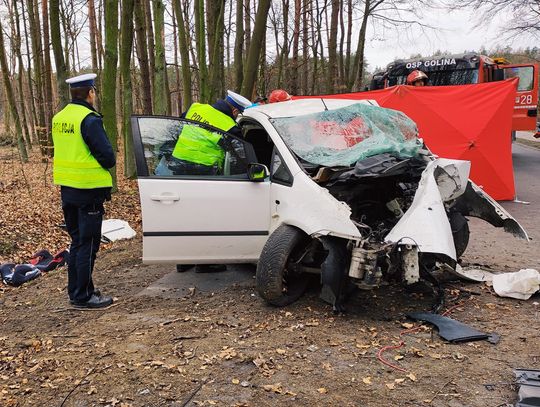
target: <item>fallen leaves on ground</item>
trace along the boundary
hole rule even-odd
[[[27,263],[33,254],[42,249],[47,249],[53,254],[67,248],[70,242],[69,235],[58,226],[64,223],[60,200],[60,190],[58,186],[53,185],[51,159],[42,157],[37,148],[29,153],[29,161],[21,164],[15,147],[3,146],[0,150],[0,200],[2,204],[2,215],[0,219],[0,263]],[[139,234],[141,229],[140,205],[136,180],[128,180],[123,176],[124,166],[120,154],[117,167],[118,192],[114,193],[111,201],[105,204],[105,219],[115,218],[127,221]],[[106,250],[114,244],[102,244],[100,250]]]

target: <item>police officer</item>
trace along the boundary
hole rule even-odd
[[[184,125],[173,151],[169,167],[173,174],[180,175],[215,175],[221,172],[225,153],[222,147],[223,142],[221,134],[193,126]],[[193,103],[187,111],[181,115],[182,118],[205,123],[238,137],[242,136],[241,130],[235,121],[239,113],[252,106],[251,102],[246,98],[228,89],[226,99],[216,101],[213,105],[197,103]],[[225,265],[207,264],[196,266],[196,272],[209,272],[222,271],[226,269]],[[181,272],[190,269],[194,265],[177,265],[177,270]]]
[[[72,101],[52,118],[52,134],[54,147],[53,175],[55,184],[61,186],[62,207],[67,230],[71,238],[70,253],[68,264],[68,293],[71,305],[88,308],[101,308],[112,304],[112,298],[101,294],[93,285],[92,274],[95,258],[100,244],[102,219],[104,212],[103,202],[111,198],[112,177],[108,170],[116,165],[114,152],[103,127],[102,117],[94,108],[96,90],[94,82],[97,74],[85,74],[65,80],[70,86]]]
[[[221,134],[204,129],[199,127],[184,125],[172,153],[173,161],[170,166],[174,174],[201,175],[217,175],[222,169],[224,157],[223,140]],[[236,93],[229,90],[225,99],[216,101],[213,105],[197,103],[193,103],[187,111],[181,117],[210,125],[238,137],[242,137],[241,130],[237,125],[235,119],[246,108],[252,105],[251,101]]]

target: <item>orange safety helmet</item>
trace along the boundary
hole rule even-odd
[[[276,89],[271,92],[268,99],[269,103],[283,102],[286,101],[292,100],[292,97],[285,90],[281,89]]]
[[[426,83],[428,79],[427,75],[423,72],[419,70],[414,70],[407,76],[406,80],[406,84],[409,85],[413,85],[415,81],[422,80]]]

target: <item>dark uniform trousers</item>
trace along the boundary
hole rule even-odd
[[[62,207],[67,230],[72,240],[68,265],[68,294],[71,301],[78,302],[86,302],[94,292],[94,286],[92,280],[92,271],[101,240],[101,228],[104,211],[103,203],[84,203],[68,201],[63,196],[62,203]]]

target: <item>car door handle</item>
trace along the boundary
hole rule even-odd
[[[150,196],[151,200],[156,201],[160,201],[164,203],[173,203],[174,201],[178,201],[180,200],[180,196],[176,194],[166,193],[162,194],[154,194]]]

